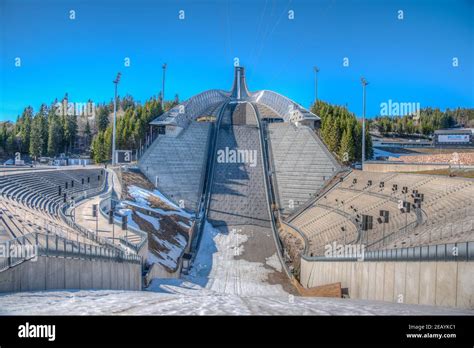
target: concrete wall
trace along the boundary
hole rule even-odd
[[[182,261],[179,262],[178,268],[175,272],[171,273],[168,271],[161,265],[157,263],[152,264],[152,265],[149,271],[146,275],[145,281],[145,285],[146,287],[151,283],[153,279],[158,278],[176,278],[176,279],[180,277]]]
[[[141,290],[141,265],[139,264],[104,261],[48,257],[41,256],[35,261],[27,261],[4,271],[0,273],[0,292],[34,291],[58,289],[105,289],[128,290]]]
[[[418,304],[465,308],[474,309],[474,262],[419,262],[415,261],[399,262],[347,262],[341,261],[313,262],[301,258],[301,284],[306,288],[341,282],[342,288],[347,288],[350,298],[386,301],[413,304]]]
[[[364,164],[363,171],[376,172],[412,172],[432,170],[439,169],[446,169],[450,166],[446,164],[424,164],[402,163],[404,162],[396,163],[370,162],[365,162]]]

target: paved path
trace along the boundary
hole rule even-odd
[[[95,231],[97,230],[100,237],[111,239],[115,238],[114,243],[119,244],[118,238],[122,237],[125,238],[135,234],[129,231],[122,231],[121,227],[114,225],[108,223],[108,219],[106,218],[98,211],[98,215],[97,220],[92,214],[92,206],[96,203],[98,207],[101,200],[101,196],[96,196],[81,202],[76,206],[75,213],[75,221],[80,225],[90,230]],[[112,170],[108,170],[108,180],[107,187],[114,186],[114,190],[121,190],[121,186],[115,173],[111,174]]]

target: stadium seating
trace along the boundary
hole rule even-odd
[[[204,117],[210,106],[216,106],[223,103],[227,100],[228,96],[225,92],[218,90],[208,90],[193,97],[177,105],[150,123],[153,124],[173,124],[182,128],[186,128],[189,123],[204,115]]]
[[[277,112],[272,109],[268,106],[263,104],[257,103],[253,104],[256,106],[259,113],[260,118],[264,120],[267,119],[280,119],[282,122],[283,120],[284,119],[280,116],[279,116]]]
[[[79,170],[55,170],[7,175],[0,177],[0,207],[2,231],[3,240],[19,237],[32,232],[40,232],[44,231],[61,235],[62,237],[77,240],[81,238],[78,233],[64,223],[60,218],[59,211],[64,203],[64,194],[68,203],[73,199],[78,199],[87,190],[101,187],[104,181],[104,173],[102,169],[88,170],[77,169]],[[59,187],[61,187],[61,195],[59,195]]]
[[[309,254],[322,255],[325,245],[335,242],[340,243],[362,243],[370,250],[432,244],[444,242],[458,242],[471,240],[474,232],[473,224],[474,180],[413,174],[389,173],[380,173],[353,171],[350,175],[314,202],[308,209],[289,219],[291,223],[306,235],[309,241]],[[367,231],[361,231],[360,226],[363,214],[373,216],[373,228]],[[418,214],[414,206],[413,189],[425,196]],[[378,221],[380,210],[390,211],[389,223],[383,223]],[[412,210],[408,213],[399,210],[399,201],[410,202]],[[407,193],[402,189],[407,187]]]
[[[180,200],[184,200],[184,207],[191,210],[196,210],[199,203],[202,177],[205,173],[205,167],[207,152],[207,147],[210,131],[210,123],[206,122],[196,122],[194,121],[177,136],[169,135],[160,135],[142,157],[139,162],[139,168],[147,177],[152,183],[157,184],[158,189],[178,204]]]
[[[263,90],[256,93],[252,96],[252,101],[266,106],[275,111],[279,115],[287,122],[290,122],[291,112],[294,110],[302,108],[301,106],[295,103],[289,99],[279,94],[272,91],[267,90]]]
[[[65,194],[68,201],[75,198],[79,198],[83,191],[99,187],[103,183],[104,177],[102,170],[79,170],[70,171],[44,171],[37,173],[28,173],[7,175],[0,178],[0,195],[12,198],[16,201],[23,204],[28,207],[45,213],[54,219],[59,219],[59,208],[63,202]],[[61,188],[61,195],[59,195],[59,185]]]
[[[13,199],[3,197],[0,203],[0,231],[5,231],[3,240],[0,232],[0,242],[19,237],[32,232],[49,233],[57,235],[67,239],[79,241],[92,244],[96,244],[96,242],[87,238],[62,221],[54,219],[48,215],[35,210],[32,210],[18,203]]]

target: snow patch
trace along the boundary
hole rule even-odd
[[[152,283],[156,291],[79,290],[24,292],[0,295],[0,315],[473,315],[474,311],[451,308],[362,300],[279,296],[261,296],[244,297],[228,294],[217,294],[177,279],[171,279]]]
[[[276,253],[273,254],[273,255],[267,258],[266,259],[266,264],[271,267],[275,269],[276,271],[281,272],[283,271],[281,263]]]
[[[238,233],[236,229],[232,229],[226,234],[222,233],[213,227],[210,223],[206,221],[200,246],[192,267],[189,272],[187,279],[200,285],[205,288],[221,294],[231,294],[243,296],[288,296],[280,284],[269,284],[267,281],[269,275],[273,270],[265,268],[264,264],[235,258],[243,253],[243,245],[248,239],[247,235]]]
[[[153,250],[153,252],[149,252],[148,257],[149,255],[148,261],[152,263],[158,263],[170,269],[176,269],[179,259],[183,252],[186,246],[187,242],[185,237],[181,234],[177,234],[174,238],[175,244],[169,242],[169,241],[161,239],[155,235],[152,236],[153,238],[165,251],[161,250]]]
[[[154,210],[162,214],[176,214],[186,218],[190,219],[194,216],[181,208],[162,194],[159,190],[150,191],[139,187],[134,185],[130,185],[128,189],[130,196],[134,198],[135,201],[135,204],[143,208]],[[153,197],[156,198],[175,210],[165,210],[157,208],[152,208],[150,205],[149,199]],[[133,204],[134,202],[126,201],[128,203]]]
[[[159,219],[142,213],[138,211],[136,211],[136,213],[139,217],[148,222],[151,224],[152,224],[153,227],[157,232],[160,228]]]

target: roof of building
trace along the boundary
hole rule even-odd
[[[208,90],[196,95],[177,105],[167,112],[151,121],[150,125],[171,125],[185,127],[193,120],[202,115],[199,114],[211,105],[216,103],[245,101],[259,103],[270,107],[281,117],[287,122],[314,121],[320,121],[319,117],[292,100],[278,93],[267,90],[261,90],[252,93],[248,90],[245,77],[245,71],[243,67],[236,67],[235,72],[233,88],[230,92],[221,90]]]
[[[443,129],[437,130],[436,129],[435,134],[470,134],[474,133],[474,129],[468,128],[452,128],[450,129]]]

